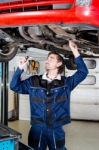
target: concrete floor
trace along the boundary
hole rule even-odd
[[[71,124],[64,127],[66,134],[66,145],[68,150],[99,150],[99,122],[79,121],[72,121],[72,123]],[[10,127],[22,133],[22,139],[19,141],[21,141],[26,144],[27,144],[28,131],[29,131],[30,126],[29,121],[16,121],[12,122],[9,122],[9,127]]]

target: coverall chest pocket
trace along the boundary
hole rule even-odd
[[[67,100],[67,93],[66,88],[59,88],[61,89],[56,89],[54,92],[54,98],[56,103],[62,103]]]
[[[35,88],[31,87],[30,97],[31,97],[32,102],[37,103],[43,103],[44,99],[45,95],[44,97],[44,90],[37,88]]]

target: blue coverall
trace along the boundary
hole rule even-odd
[[[27,79],[22,81],[21,79],[21,75],[23,71],[18,68],[17,69],[14,75],[10,84],[10,88],[14,91],[18,93],[25,94],[29,94],[30,99],[31,121],[31,127],[28,138],[28,144],[36,150],[46,150],[47,145],[48,146],[50,150],[66,150],[65,145],[65,134],[63,130],[63,125],[64,125],[71,122],[70,115],[70,96],[71,92],[79,83],[85,79],[88,73],[88,70],[81,56],[78,57],[74,59],[77,66],[77,71],[72,76],[68,77],[63,76],[62,75],[61,80],[54,80],[49,84],[48,85],[47,81],[42,79],[42,76],[36,75],[32,76]]]

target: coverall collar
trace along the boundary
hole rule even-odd
[[[44,79],[48,81],[48,82],[52,82],[54,80],[51,80],[51,79],[47,77],[47,72],[45,72],[42,77],[42,79]],[[55,79],[61,80],[61,74],[58,74],[56,78]]]

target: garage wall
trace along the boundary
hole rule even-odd
[[[72,93],[71,96],[71,115],[73,119],[80,119],[95,120],[99,120],[99,59],[97,58],[85,58],[84,60],[88,68],[89,72],[89,73],[86,79],[79,85],[78,86]],[[67,70],[67,74],[69,75],[75,72],[72,70]]]

